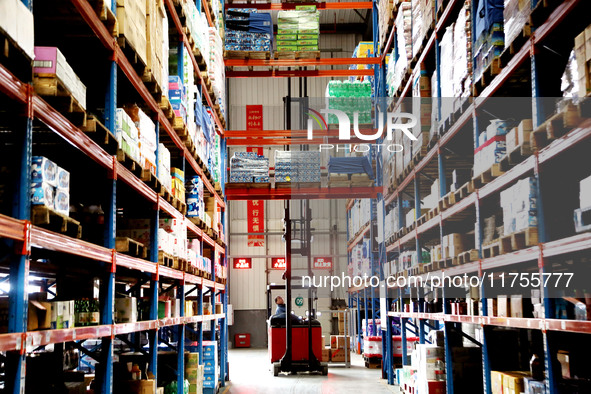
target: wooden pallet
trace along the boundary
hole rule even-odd
[[[483,258],[489,258],[497,256],[500,254],[500,243],[497,239],[491,243],[487,245],[482,247]]]
[[[263,60],[267,60],[271,58],[271,51],[252,51],[230,50],[225,50],[224,53],[224,59],[250,59]]]
[[[126,57],[130,62],[135,71],[140,75],[142,75],[144,70],[146,67],[146,60],[141,57],[137,52],[134,46],[124,35],[120,34],[117,40],[119,46],[122,50]]]
[[[141,176],[141,180],[148,185],[148,186],[159,194],[160,194],[162,189],[164,189],[164,188],[159,180],[150,170],[142,169]]]
[[[162,97],[163,90],[160,85],[161,81],[158,80],[154,75],[153,71],[149,67],[145,67],[140,77],[146,87],[153,97]]]
[[[530,17],[530,22],[533,27],[538,27],[545,22],[557,6],[561,4],[564,0],[540,0],[537,5],[532,11]]]
[[[161,265],[168,267],[173,268],[174,264],[174,258],[173,256],[162,251],[158,251],[158,264]]]
[[[173,112],[172,106],[167,96],[163,95],[161,95],[160,99],[156,101],[158,101],[160,109],[162,110],[165,117],[172,123],[172,121],[175,117],[174,110]]]
[[[495,57],[492,61],[486,68],[483,72],[479,80],[473,84],[473,96],[475,97],[479,96],[484,89],[491,84],[494,79],[501,71],[503,69],[500,57]]]
[[[530,38],[532,34],[532,28],[529,20],[523,27],[520,33],[510,44],[506,44],[505,49],[500,56],[501,64],[504,68],[506,66],[516,53],[520,51],[523,46]]]
[[[195,47],[193,50],[193,53],[197,63],[200,71],[207,71],[207,65],[205,61],[205,59],[201,52],[199,48]]]
[[[529,142],[524,142],[511,151],[507,153],[507,160],[509,164],[513,166],[520,163],[533,154],[533,150]]]
[[[420,218],[417,219],[417,226],[421,226],[422,224],[426,223],[427,219],[427,214],[422,215]]]
[[[190,217],[189,220],[198,227],[198,228],[203,229],[206,227],[205,222],[201,219],[197,217]]]
[[[71,237],[80,239],[82,235],[82,228],[79,221],[76,220],[45,206],[39,205],[32,206],[31,219],[31,223],[34,225],[46,228],[53,231],[67,235]]]
[[[439,215],[440,211],[440,209],[438,205],[437,207],[436,207],[432,209],[427,212],[427,219],[430,220]]]
[[[370,187],[374,185],[374,180],[371,180],[367,174],[330,174],[328,181],[328,187],[332,188],[345,187]]]
[[[469,181],[462,186],[457,190],[455,192],[455,201],[458,202],[465,198],[469,195],[474,192],[475,188],[474,187],[474,183],[473,181]]]
[[[447,194],[440,200],[439,201],[438,206],[441,211],[442,211],[449,208],[456,203],[455,192],[451,192]]]
[[[276,51],[274,54],[275,59],[295,60],[300,59],[320,59],[320,51]]]
[[[1,47],[0,54],[0,63],[10,71],[18,78],[23,81],[28,81],[30,78],[31,69],[33,60],[29,56],[20,46],[5,30],[0,27],[0,43]]]
[[[269,182],[254,183],[254,182],[247,183],[237,182],[229,182],[231,183],[226,183],[225,186],[226,190],[231,189],[270,189],[271,187],[271,183]]]
[[[96,116],[92,115],[88,115],[86,119],[86,125],[80,127],[81,131],[88,135],[91,139],[104,149],[107,153],[114,155],[117,153],[118,143],[116,138],[111,131],[98,120]]]
[[[459,261],[459,265],[468,263],[473,261],[477,261],[479,258],[479,251],[475,249],[472,249],[472,250],[460,253],[458,256]]]
[[[491,167],[475,177],[472,180],[475,188],[479,188],[489,183],[506,172],[502,168],[501,163],[494,163]]]
[[[529,247],[534,246],[538,244],[538,235],[537,228],[531,227],[524,230],[510,234],[510,235],[499,238],[500,246],[500,254],[504,254],[523,249]]]
[[[117,37],[119,33],[118,22],[116,17],[114,13],[111,9],[107,4],[108,1],[110,3],[111,0],[94,0],[91,4],[93,3],[93,7],[96,13],[99,18],[103,23],[111,35],[113,37]]]
[[[115,246],[116,251],[135,257],[141,258],[143,259],[147,258],[147,249],[145,245],[130,238],[126,237],[116,237],[116,241]]]
[[[74,98],[72,94],[61,80],[54,75],[46,74],[36,74],[33,79],[33,83],[35,91],[38,95],[44,97],[49,104],[55,109],[60,112],[70,120],[74,125],[84,127],[87,120],[85,108]]]
[[[131,158],[124,150],[118,149],[116,155],[118,163],[119,162],[126,168],[134,174],[139,177],[140,177],[143,169],[142,169],[141,165]]]
[[[540,150],[556,139],[561,137],[580,124],[582,120],[579,107],[572,104],[567,104],[562,110],[551,117],[547,120],[535,130],[533,132],[532,136],[534,147],[535,149]]]

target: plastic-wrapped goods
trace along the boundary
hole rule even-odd
[[[217,105],[219,105],[222,113],[225,114],[225,104],[226,100],[225,83],[225,75],[224,56],[223,52],[224,46],[218,30],[214,28],[209,28],[209,54],[206,55],[209,60],[208,65],[208,74],[211,81]]]
[[[493,166],[494,164],[499,162],[506,155],[506,145],[505,136],[509,130],[509,128],[506,122],[502,120],[492,120],[486,131],[482,132],[479,136],[479,147],[475,150],[474,159],[474,167],[473,171],[475,176],[479,175]]]
[[[460,10],[458,18],[455,23],[454,27],[453,42],[453,91],[454,93],[452,97],[462,97],[470,94],[470,89],[465,89],[466,85],[465,80],[470,77],[472,68],[472,60],[471,49],[472,41],[471,37],[470,10],[470,3],[468,2]]]
[[[492,62],[497,57],[501,54],[504,48],[505,36],[503,26],[503,18],[504,0],[477,0],[475,4],[475,9],[473,13],[473,18],[475,38],[473,51],[474,65],[474,81],[478,81],[481,77],[483,72]]]
[[[358,112],[358,124],[367,124],[372,123],[372,101],[370,98],[372,90],[370,81],[366,80],[362,81],[356,80],[354,82],[348,81],[339,81],[335,80],[329,82],[327,86],[327,108],[340,110],[344,112],[348,115],[349,119],[353,120],[354,113]],[[336,124],[338,121],[335,115],[330,114],[328,117],[328,124]]]
[[[145,1],[146,7],[146,14],[145,35],[147,40],[146,49],[147,67],[158,84],[164,92],[167,88],[165,82],[168,78],[168,34],[163,34],[168,31],[168,26],[166,12],[163,2],[152,0]],[[166,74],[166,79],[164,79],[164,74]]]
[[[262,183],[269,182],[269,159],[259,155],[254,152],[235,152],[230,161],[230,182]]]
[[[530,227],[537,227],[537,182],[535,177],[530,177],[518,181],[515,185],[505,190],[500,193],[500,204],[503,211],[503,229],[504,235],[509,235],[515,232],[518,232]]]
[[[33,71],[36,77],[55,77],[60,80],[65,87],[82,108],[86,109],[86,86],[83,84],[58,48],[54,47],[44,47],[38,46],[34,48],[35,58],[33,66]]]
[[[378,2],[378,18],[379,38],[379,42],[384,43],[387,41],[388,37],[386,37],[388,30],[388,25],[389,21],[392,16],[394,0],[384,0]],[[398,0],[395,1],[398,2]]]
[[[271,51],[273,40],[273,25],[270,13],[257,13],[257,9],[235,9],[229,8],[226,13],[225,50],[253,51]]]
[[[320,161],[320,152],[316,151],[275,151],[275,182],[321,182]]]
[[[40,156],[32,156],[31,175],[31,203],[34,205],[42,205],[47,207],[67,216],[69,215],[69,196],[70,176],[69,172],[61,168],[47,158]]]
[[[314,6],[311,8],[305,7],[296,7],[296,10],[282,11],[278,13],[277,51],[318,51],[319,27],[319,13]]]
[[[399,88],[402,82],[410,61],[412,58],[412,19],[411,2],[404,2],[399,5],[399,10],[395,20],[397,51],[400,54],[394,65],[388,67],[388,73],[392,75],[387,75],[388,83],[389,96],[393,96]]]
[[[117,8],[116,12],[119,31],[119,35],[124,37],[144,64],[147,64],[147,37],[146,33],[147,11],[147,6],[150,2],[143,0],[126,0],[124,1],[117,1]]]
[[[507,47],[523,32],[524,28],[527,30],[529,25],[529,18],[531,14],[531,0],[504,0],[504,9],[503,13],[504,19],[505,44]]]

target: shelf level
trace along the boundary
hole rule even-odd
[[[285,2],[275,3],[268,2],[264,3],[256,3],[248,1],[244,3],[239,3],[233,2],[225,4],[225,8],[254,8],[258,10],[294,10],[296,6],[307,5],[314,5],[320,10],[349,10],[372,9],[374,3],[370,2],[342,2],[338,1],[332,2],[305,2],[283,3]]]
[[[225,67],[250,67],[254,66],[271,67],[289,67],[312,66],[352,65],[373,65],[380,64],[381,59],[377,57],[357,58],[350,57],[348,58],[331,58],[309,59],[296,59],[292,60],[288,59],[271,59],[267,60],[249,59],[225,59]]]
[[[453,315],[438,313],[419,313],[397,312],[389,312],[388,315],[394,317],[428,320],[437,320],[447,322],[474,324],[483,326],[488,325],[515,328],[528,329],[532,329],[544,331],[563,331],[577,333],[591,333],[591,321],[580,321],[574,320],[552,319],[526,318],[500,317]]]
[[[315,188],[298,188],[294,186],[293,188],[267,188],[263,189],[251,188],[226,188],[226,197],[228,201],[237,200],[287,200],[310,199],[336,199],[359,198],[376,198],[377,194],[381,192],[381,187],[329,187]]]

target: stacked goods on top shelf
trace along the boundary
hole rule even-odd
[[[505,190],[500,193],[500,204],[503,210],[503,225],[504,235],[509,235],[513,233],[521,231],[531,227],[537,227],[537,181],[533,176],[519,181],[513,186]]]
[[[35,56],[34,51],[34,31],[33,24],[34,20],[32,11],[20,0],[3,0],[0,4],[0,29],[4,31],[32,60]]]
[[[344,111],[349,117],[349,119],[353,119],[354,112],[358,112],[358,120],[359,124],[369,124],[372,122],[371,113],[372,115],[371,84],[368,80],[361,81],[357,80],[353,82],[347,81],[334,80],[328,82],[326,95],[328,108]],[[329,124],[337,124],[338,121],[335,115],[329,114],[328,121]]]
[[[531,0],[504,0],[504,9],[503,13],[504,19],[505,47],[509,47],[513,43],[515,39],[519,37],[525,29],[525,34],[530,35],[529,27],[530,17],[532,11]]]
[[[591,60],[591,25],[575,38],[575,46],[574,50],[575,54],[575,61],[576,65],[571,66],[572,70],[571,75],[577,74],[577,78],[573,78],[574,92],[578,98],[582,98],[588,95],[591,91],[591,68],[589,63]]]
[[[220,107],[222,114],[225,114],[225,104],[226,100],[225,91],[225,70],[223,52],[223,42],[217,29],[213,28],[209,28],[209,47],[210,51],[206,59],[209,59],[207,63],[208,67],[208,74],[212,84],[213,92],[215,97],[214,104]]]
[[[394,3],[398,3],[398,0],[387,0],[378,2],[378,18],[379,38],[379,42],[384,46],[388,38],[387,35],[389,29],[389,25],[391,24],[393,16],[393,9]]]
[[[503,13],[504,0],[479,0],[476,8],[474,12],[475,35],[473,55],[474,59],[474,81],[479,81],[483,72],[494,60],[500,56],[504,48]]]
[[[152,73],[153,78],[164,94],[167,92],[168,70],[169,36],[164,32],[168,32],[168,21],[167,14],[162,1],[158,0],[146,0],[146,13],[147,11],[145,36],[147,37],[147,52],[146,54],[148,71]]]
[[[486,130],[480,133],[478,139],[478,143],[474,153],[474,163],[473,172],[474,176],[477,176],[488,170],[505,156],[506,152],[506,135],[509,129],[506,121],[498,119],[490,120],[490,123]]]
[[[273,26],[270,13],[257,13],[257,9],[231,9],[226,12],[225,51],[249,51],[272,52],[273,30]]]
[[[70,201],[70,176],[69,172],[61,168],[47,158],[40,156],[35,156],[32,158],[31,177],[31,201],[32,205],[41,205],[61,214],[69,216]]]
[[[296,6],[296,9],[292,11],[279,11],[278,17],[277,52],[300,51],[318,51],[319,33],[319,17],[320,15],[315,6]]]
[[[230,161],[230,173],[229,182],[234,183],[238,182],[239,183],[245,182],[246,183],[265,183],[269,182],[269,159],[254,152],[235,152]]]
[[[33,72],[34,72],[34,84],[37,94],[54,96],[63,94],[64,90],[74,98],[82,110],[86,110],[86,86],[83,84],[58,48],[54,47],[34,47],[35,56]]]
[[[144,0],[126,0],[117,2],[117,16],[120,40],[125,40],[124,47],[130,46],[135,52],[142,63],[147,66],[147,46],[146,25],[147,17],[147,2]]]
[[[420,52],[423,42],[432,28],[435,20],[435,0],[412,0],[412,58],[416,57]]]
[[[450,115],[458,109],[465,98],[470,96],[471,92],[472,75],[472,43],[470,6],[470,2],[466,1],[461,9],[457,20],[447,28],[442,39],[440,44],[441,48],[441,79],[440,83],[441,87],[441,120],[447,119]]]
[[[399,54],[398,58],[394,64],[389,65],[387,78],[388,88],[388,95],[392,97],[398,90],[402,83],[403,79],[412,57],[412,20],[411,3],[406,2],[400,4],[399,10],[395,20],[397,53]]]
[[[316,183],[321,182],[320,159],[320,151],[275,151],[275,182],[290,182],[294,183],[301,182],[309,182]]]
[[[209,53],[208,22],[205,13],[199,12],[194,1],[188,1],[186,2],[182,2],[183,12],[186,17],[186,25],[190,36],[195,43],[196,47],[204,58]]]

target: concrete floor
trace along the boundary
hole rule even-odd
[[[381,371],[377,369],[368,369],[364,367],[363,358],[359,355],[352,355],[351,368],[337,367],[329,367],[328,376],[306,374],[290,375],[281,374],[277,377],[273,376],[271,365],[269,361],[266,349],[229,349],[230,377],[231,381],[228,387],[221,393],[236,394],[298,393],[316,393],[329,394],[354,393],[358,394],[365,393],[379,394],[386,393],[400,393],[396,387],[387,385],[385,380],[381,380]]]

